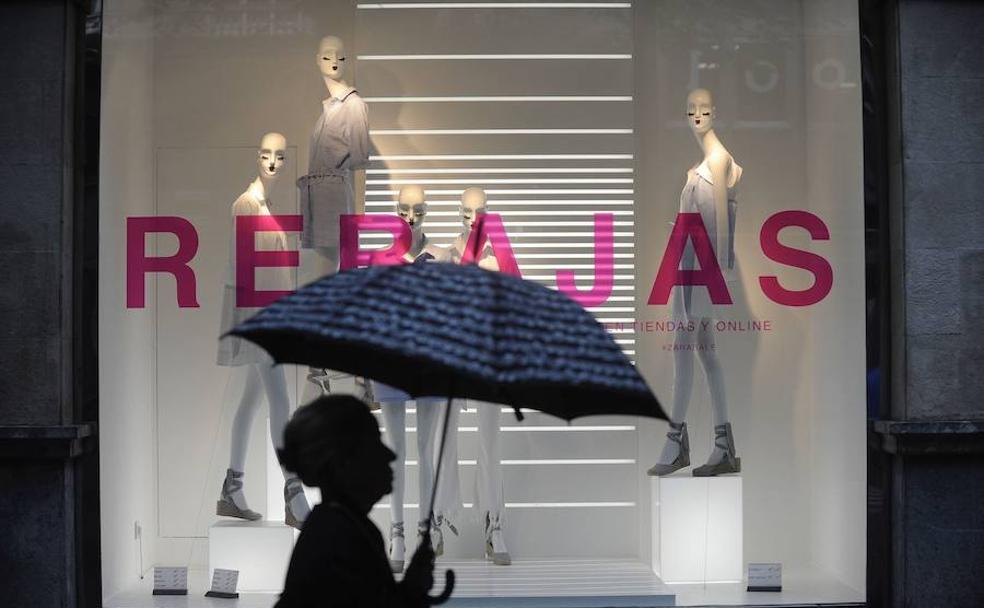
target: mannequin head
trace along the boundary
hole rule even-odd
[[[317,64],[323,76],[332,80],[341,81],[344,74],[345,57],[344,46],[342,40],[335,36],[327,36],[321,39],[317,56]]]
[[[470,231],[478,215],[487,213],[487,198],[483,189],[476,187],[472,187],[467,189],[462,193],[459,211],[465,230]]]
[[[428,210],[425,198],[425,193],[423,188],[417,185],[408,185],[400,188],[396,209],[398,216],[408,223],[415,238],[422,234],[424,221]]]
[[[286,145],[286,139],[281,133],[271,132],[264,135],[261,141],[258,153],[258,159],[259,175],[265,178],[273,178],[278,175],[285,161]]]
[[[712,129],[714,125],[715,109],[711,93],[705,89],[695,89],[688,94],[687,101],[687,113],[689,126],[696,135],[703,135]]]

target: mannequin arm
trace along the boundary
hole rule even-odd
[[[718,153],[711,156],[708,160],[708,164],[712,177],[712,189],[714,202],[716,231],[715,254],[722,272],[727,270],[729,261],[729,222],[727,192],[727,182],[731,161],[726,153]]]

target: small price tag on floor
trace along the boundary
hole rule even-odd
[[[154,567],[154,584],[153,595],[187,595],[187,567]]]
[[[778,592],[782,590],[782,567],[781,563],[749,563],[747,577],[747,591],[752,592]]]
[[[224,598],[231,599],[240,597],[237,590],[239,572],[236,570],[229,570],[216,568],[213,573],[211,588],[205,595],[209,597]]]

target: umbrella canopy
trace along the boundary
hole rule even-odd
[[[562,294],[531,281],[469,265],[442,263],[418,263],[409,265],[369,267],[345,271],[318,280],[273,303],[229,332],[262,346],[277,362],[302,364],[333,369],[382,381],[415,396],[450,396],[511,405],[539,410],[567,420],[586,415],[607,414],[637,415],[666,419],[664,411],[643,379],[605,329],[581,305]]]

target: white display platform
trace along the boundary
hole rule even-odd
[[[439,561],[435,579],[437,589],[443,585],[445,569],[452,568],[458,577],[455,592],[446,605],[453,608],[492,607],[556,608],[646,607],[675,605],[675,594],[651,570],[644,562],[633,560],[557,560],[514,560],[512,566],[497,566],[483,560]]]
[[[654,478],[651,482],[652,514],[652,569],[665,583],[740,583],[743,578],[743,533],[742,478],[737,475],[702,478],[681,474]]]
[[[209,571],[219,568],[239,570],[239,592],[279,592],[283,585],[295,539],[295,530],[280,522],[260,521],[256,522],[234,521],[219,521],[209,527]]]
[[[437,561],[435,595],[444,583],[444,569],[454,568],[458,580],[455,593],[446,606],[458,608],[476,607],[577,608],[674,606],[675,591],[662,584],[645,563],[637,560],[517,560],[510,566],[495,566],[483,560]],[[209,583],[205,570],[190,570],[189,575],[189,596],[153,596],[149,577],[131,589],[106,601],[105,608],[202,608],[220,606],[231,608],[272,608],[279,596],[275,593],[241,593],[238,599],[220,600],[203,597]]]

